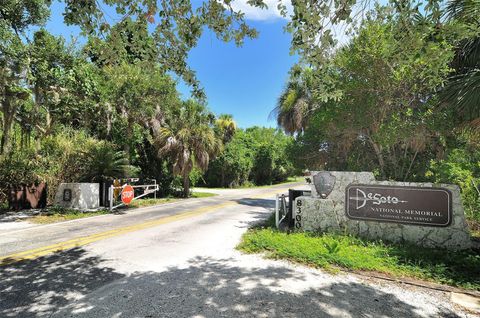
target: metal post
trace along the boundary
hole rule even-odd
[[[279,223],[279,196],[280,195],[276,194],[275,207],[275,224],[278,229]]]
[[[109,210],[111,211],[113,208],[113,186],[112,184],[109,188],[108,194],[109,198]]]
[[[157,197],[157,183],[156,179],[154,179],[155,189],[154,196],[155,201]]]

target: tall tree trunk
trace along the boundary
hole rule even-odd
[[[39,126],[37,127],[38,131],[36,135],[35,144],[35,148],[36,152],[39,152],[41,148],[41,141],[51,134],[53,125],[52,122],[52,118],[50,110],[46,107],[44,107],[45,111],[46,111],[45,120],[45,124],[43,127]]]
[[[187,173],[183,175],[183,184],[184,192],[183,190],[184,197],[188,197],[189,195],[190,189],[190,185],[189,174]]]
[[[12,101],[10,97],[6,96],[5,100],[2,106],[3,114],[2,136],[0,142],[0,155],[8,154],[10,150],[11,146],[11,133],[14,120],[14,115],[15,113],[12,105]]]
[[[8,154],[10,152],[11,144],[11,122],[4,119],[4,124],[2,133],[2,137],[0,143],[0,155]]]
[[[42,100],[39,86],[38,85],[34,85],[33,94],[34,92],[34,113],[37,117],[40,113],[41,103]],[[41,136],[44,134],[45,130],[43,129],[38,129],[38,131],[35,135],[35,151],[39,153],[41,146]],[[38,123],[35,119],[36,124],[40,127],[40,123]]]
[[[221,187],[226,187],[225,180],[225,169],[223,166],[221,169]]]
[[[411,161],[407,171],[404,177],[403,181],[405,182],[407,180],[408,176],[409,175],[414,162],[417,156],[418,152],[418,151],[417,149]]]
[[[130,145],[132,138],[131,140],[133,133],[133,122],[129,117],[128,119],[126,133],[126,141],[124,144],[124,150],[130,160],[131,143]]]
[[[110,103],[107,102],[106,105],[107,109],[106,120],[106,138],[107,140],[111,140],[111,136],[113,116],[113,108]]]
[[[376,143],[369,137],[370,144],[371,144],[377,158],[379,164],[381,176],[384,180],[386,178],[385,171],[385,164],[384,159],[382,153],[382,146]]]
[[[408,149],[407,145],[404,145],[404,151],[403,155],[401,171],[400,172],[400,176],[404,176],[405,166],[407,162],[407,155]]]

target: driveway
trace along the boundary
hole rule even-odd
[[[0,267],[0,317],[271,317],[474,317],[451,304],[447,293],[389,282],[372,280],[349,274],[332,275],[321,271],[281,261],[267,260],[257,255],[244,255],[234,249],[242,234],[253,224],[267,218],[273,207],[275,193],[285,192],[292,184],[265,188],[218,191],[219,195],[215,197],[189,200],[156,207],[132,211],[119,215],[109,215],[59,224],[33,227],[0,234],[0,256],[11,258],[11,264]],[[16,263],[22,256],[28,259]]]

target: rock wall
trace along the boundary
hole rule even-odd
[[[67,208],[71,208],[84,210],[95,209],[99,208],[100,202],[99,194],[100,194],[99,188],[101,184],[97,183],[61,183],[57,190],[55,197],[55,204]],[[65,189],[71,191],[71,195],[70,200],[64,200],[64,193]]]
[[[457,250],[471,248],[471,241],[461,200],[459,187],[454,185],[440,184],[381,181],[376,181],[372,173],[366,172],[330,172],[336,177],[335,186],[329,196],[325,199],[320,198],[312,183],[312,197],[300,197],[295,200],[294,212],[295,226],[295,231],[309,231],[343,233],[351,234],[369,239],[380,239],[391,242],[401,243],[405,242],[427,247],[438,247]],[[436,187],[446,188],[452,192],[452,220],[449,226],[445,227],[422,226],[388,222],[356,220],[347,217],[345,210],[345,188],[351,183],[356,184],[371,184],[375,185],[421,187],[429,188]]]

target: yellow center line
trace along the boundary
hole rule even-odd
[[[26,260],[34,259],[40,257],[56,252],[64,251],[69,249],[116,236],[157,226],[190,218],[211,212],[221,208],[238,204],[236,201],[229,201],[227,202],[211,206],[207,206],[190,211],[153,220],[141,223],[114,229],[90,235],[76,238],[58,243],[24,251],[0,257],[0,265],[6,265]],[[276,190],[262,195],[253,197],[252,199],[258,199],[271,196],[282,191]]]

